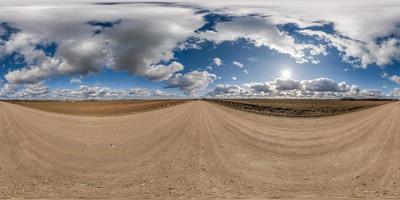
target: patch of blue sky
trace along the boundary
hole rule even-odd
[[[0,35],[0,44],[2,44],[2,41],[8,41],[10,38],[12,34],[19,32],[19,30],[13,27],[9,24],[5,22],[1,22],[0,25],[0,29],[2,29],[3,30]]]
[[[233,19],[233,16],[220,14],[216,13],[211,13],[207,11],[204,11],[209,13],[207,14],[205,14],[204,17],[203,17],[206,22],[204,25],[197,30],[195,31],[198,32],[211,31],[215,31],[215,25],[221,22],[224,22],[229,21]]]
[[[36,49],[41,50],[45,53],[46,56],[50,57],[54,57],[55,53],[57,52],[58,44],[54,42],[49,42],[51,43],[41,43],[37,45],[36,44]]]
[[[4,75],[10,71],[13,71],[17,69],[25,67],[27,65],[24,58],[25,57],[18,53],[13,53],[9,55],[0,55],[0,77],[4,77]]]

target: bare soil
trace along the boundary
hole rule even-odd
[[[336,115],[360,110],[393,102],[389,100],[325,100],[303,99],[214,99],[209,101],[240,110],[271,115],[293,117],[319,117]]]
[[[46,112],[0,101],[0,198],[32,198],[55,199],[93,198],[130,199],[329,199],[380,199],[385,198],[400,199],[400,102],[389,103],[384,105],[336,116],[317,118],[301,118],[279,117],[250,113],[203,101],[191,101],[187,103],[138,114],[103,117],[84,117]]]

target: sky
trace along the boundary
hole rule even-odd
[[[66,100],[158,98],[192,98],[199,97],[224,98],[400,98],[400,0],[377,1],[367,0],[344,1],[297,0],[245,1],[234,0],[216,1],[206,0],[202,1],[186,0],[171,1],[85,0],[56,1],[50,0],[0,1],[0,99],[55,99]]]

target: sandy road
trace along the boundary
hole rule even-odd
[[[240,111],[201,101],[194,101],[160,110],[131,115],[111,117],[76,117],[43,112],[5,103],[0,103],[0,198],[16,197],[39,198],[67,198],[81,197],[100,198],[107,197],[122,198],[126,197],[138,199],[149,198],[179,198],[255,198],[328,197],[391,197],[400,198],[400,103],[393,103],[353,113],[331,117],[302,119],[265,116]]]

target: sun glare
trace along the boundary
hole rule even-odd
[[[287,70],[283,70],[281,73],[282,78],[287,79],[291,78],[292,74],[291,71],[286,69]]]

